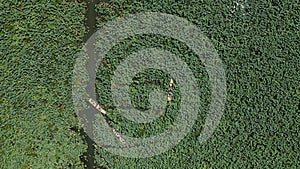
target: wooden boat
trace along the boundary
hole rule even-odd
[[[126,144],[126,142],[125,141],[117,131],[115,131],[114,127],[113,130],[112,128],[113,132],[115,135],[119,140],[122,144]]]
[[[106,111],[94,100],[90,98],[89,101],[90,104],[94,107],[100,112],[103,114],[106,114]]]
[[[106,111],[99,105],[101,104],[99,104],[94,100],[90,98],[89,101],[90,104],[100,112],[105,115],[106,115]],[[112,129],[112,131],[114,134],[122,144],[126,144],[126,142],[121,136],[115,129],[111,127]]]
[[[168,94],[167,98],[168,102],[171,102],[172,101],[173,91],[174,82],[172,78],[170,81],[168,92]]]

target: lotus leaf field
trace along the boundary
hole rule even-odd
[[[300,48],[300,4],[298,0],[264,0],[260,1],[246,0],[149,0],[145,1],[127,0],[108,0],[98,2],[93,6],[88,5],[90,1],[63,0],[59,1],[30,1],[12,0],[10,1],[0,1],[0,161],[0,168],[7,169],[22,168],[160,168],[300,168]],[[111,97],[111,80],[117,66],[130,54],[146,48],[159,48],[167,50],[180,57],[189,67],[196,78],[199,89],[201,106],[195,124],[185,138],[173,148],[159,155],[147,158],[131,158],[114,155],[94,143],[84,132],[74,110],[72,95],[72,78],[75,61],[86,40],[91,33],[105,25],[108,21],[130,14],[135,14],[142,12],[161,12],[181,17],[198,26],[214,46],[225,67],[227,92],[225,111],[219,124],[211,137],[204,143],[200,144],[197,139],[201,132],[209,108],[211,91],[208,75],[203,64],[196,54],[184,43],[172,38],[151,34],[144,34],[130,37],[117,44],[110,50],[96,74],[96,90],[98,101],[107,112],[107,118],[112,126],[123,135],[146,138],[163,132],[171,126],[179,112],[181,94],[175,78],[173,103],[167,105],[165,113],[150,123],[136,123],[124,118],[116,108]],[[171,76],[164,71],[153,69],[148,69],[135,75],[129,87],[132,104],[138,109],[145,110],[149,107],[148,95],[155,89],[161,89],[167,93]],[[94,17],[87,14],[91,7],[96,12]],[[86,24],[90,19],[96,23],[92,26]]]

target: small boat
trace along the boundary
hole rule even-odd
[[[90,98],[89,101],[90,104],[100,112],[103,114],[106,114],[106,111],[94,100]]]
[[[106,111],[99,105],[101,104],[99,104],[94,100],[90,98],[89,101],[90,104],[100,112],[105,115],[106,115]],[[115,129],[111,127],[114,134],[122,144],[126,144],[126,142],[121,136]]]
[[[173,91],[174,82],[172,78],[170,81],[168,92],[168,97],[167,98],[168,102],[171,102],[172,101]]]
[[[113,130],[112,128],[113,132],[115,135],[119,140],[122,144],[126,144],[126,142],[117,131],[113,128]]]

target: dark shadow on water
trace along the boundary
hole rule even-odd
[[[96,24],[96,20],[97,14],[95,10],[95,5],[100,3],[100,0],[85,0],[85,1],[87,5],[86,22],[86,24],[85,22],[87,29],[88,27],[88,32],[85,36],[84,38],[84,42],[86,42],[92,34],[96,32],[97,31]],[[107,2],[107,0],[103,0],[105,1],[101,1],[103,2]]]

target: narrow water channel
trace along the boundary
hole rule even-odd
[[[87,34],[86,34],[84,38],[84,42],[86,42],[93,33],[96,32],[96,20],[97,14],[95,10],[95,5],[101,2],[99,1],[101,0],[85,0],[85,1],[87,5],[86,21],[85,25],[88,29],[89,30]]]
[[[80,135],[83,137],[84,141],[88,144],[88,148],[86,152],[84,152],[82,156],[80,158],[81,160],[84,164],[86,169],[95,169],[93,168],[101,169],[105,169],[104,167],[96,166],[95,161],[95,150],[94,145],[96,144],[88,135],[82,128],[80,131]],[[86,41],[97,31],[96,24],[96,20],[97,14],[95,10],[95,5],[101,2],[99,1],[101,0],[85,0],[87,7],[86,19],[85,26],[87,27],[88,31],[84,38],[84,42],[88,42]]]

